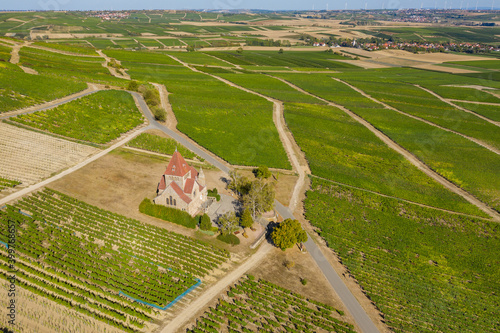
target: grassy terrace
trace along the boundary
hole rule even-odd
[[[113,77],[107,68],[103,67],[104,59],[99,57],[90,57],[65,55],[54,52],[27,47],[23,47],[20,51],[20,64],[27,67],[35,69],[41,74],[58,78],[77,79],[86,82],[91,82],[121,86],[125,86],[127,81]]]
[[[314,175],[354,186],[363,188],[388,195],[437,207],[470,214],[485,216],[480,210],[461,197],[449,191],[435,181],[430,178],[400,155],[391,149],[367,129],[342,111],[334,107],[304,104],[285,104],[285,119],[298,144],[304,152]]]
[[[243,53],[239,53],[232,51],[214,51],[207,53],[236,65],[263,66],[270,66],[308,68],[328,68],[332,69],[337,68],[357,68],[356,66],[340,62],[335,60],[345,60],[349,58],[321,51],[315,52],[309,52],[305,53],[301,51],[286,51],[280,54],[276,51],[244,51]]]
[[[177,149],[183,157],[191,159],[197,156],[188,149],[183,146],[179,144],[175,140],[168,138],[161,137],[153,134],[147,133],[143,133],[138,136],[132,140],[127,143],[128,146],[146,150],[163,154],[172,155]]]
[[[102,144],[109,142],[117,138],[122,134],[134,128],[143,122],[141,112],[138,110],[132,97],[128,92],[111,90],[107,91],[101,91],[81,98],[49,110],[18,116],[10,119],[21,124],[68,137],[93,143]]]
[[[496,154],[458,135],[440,130],[432,126],[384,108],[378,104],[369,100],[345,85],[335,81],[328,75],[315,75],[285,74],[279,73],[280,76],[310,92],[344,106],[364,118],[407,150],[411,152],[437,172],[452,182],[473,194],[478,198],[500,212],[500,179],[496,176],[500,167],[500,160]],[[482,161],[478,165],[477,161]]]
[[[499,288],[498,252],[500,248],[500,240],[497,223],[437,211],[360,191],[313,179],[312,190],[307,192],[307,198],[305,202],[307,219],[320,230],[320,234],[327,242],[358,281],[370,298],[384,314],[384,320],[393,331],[400,332],[490,332],[498,328],[500,298],[496,295]]]
[[[18,66],[5,63],[0,63],[0,113],[30,106],[59,98],[78,92],[87,88],[87,84],[83,82],[74,82],[76,81],[63,78],[50,77],[43,75],[38,75],[33,81],[33,75],[24,73]]]
[[[170,93],[169,99],[178,122],[178,129],[185,133],[200,144],[232,164],[243,165],[267,165],[271,167],[290,169],[290,165],[276,129],[272,120],[273,104],[254,95],[229,86],[204,74],[196,73],[186,68],[165,66],[127,63],[130,69],[129,74],[135,79],[146,81],[152,81],[164,84]]]

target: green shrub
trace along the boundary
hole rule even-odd
[[[218,195],[218,191],[217,188],[212,189],[214,190],[208,190],[208,192],[207,196],[216,198],[217,203],[221,198],[219,194]]]
[[[201,217],[200,228],[202,230],[211,230],[212,225],[211,222],[210,217],[206,214],[205,214]]]
[[[233,234],[230,234],[224,235],[221,234],[217,236],[217,239],[221,241],[232,245],[236,245],[240,244],[240,241],[238,237]]]
[[[139,206],[139,211],[147,215],[155,217],[177,224],[193,229],[198,225],[199,220],[199,216],[193,217],[186,212],[176,209],[160,205],[156,205],[149,199],[145,198]]]
[[[151,111],[153,114],[156,120],[161,121],[166,121],[167,115],[165,110],[161,107],[156,105],[151,107]]]
[[[305,286],[307,283],[308,282],[307,279],[303,278],[300,279],[301,284]]]
[[[127,89],[131,91],[138,91],[139,85],[137,81],[133,80],[128,84]]]
[[[266,179],[270,177],[271,176],[271,172],[269,170],[267,166],[261,166],[259,167],[252,170],[252,171],[256,178],[264,178]]]

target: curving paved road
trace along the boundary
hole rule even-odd
[[[312,239],[308,234],[308,240],[304,244],[308,252],[314,260],[349,312],[353,317],[361,332],[369,333],[378,332],[379,331],[360,304],[325,257],[316,243]],[[296,219],[289,208],[276,201],[275,204],[275,208],[282,217],[286,219],[287,218]]]
[[[361,331],[365,333],[369,333],[380,332],[361,306],[360,304],[344,283],[328,261],[312,238],[309,236],[305,244],[306,248],[316,263],[344,304],[348,312],[350,312]],[[142,98],[138,102],[143,103],[140,108],[148,111],[146,115],[150,123],[149,128],[154,128],[162,131],[204,159],[209,163],[220,169],[222,172],[228,173],[230,169],[199,148],[191,142],[172,130],[164,126],[157,123],[149,109]],[[284,218],[296,219],[291,210],[280,203],[279,201],[275,200],[275,208],[280,215]],[[295,166],[299,167],[298,172],[303,175],[303,172],[294,153],[289,142],[285,147],[290,149],[289,154]],[[275,115],[277,124],[281,125],[278,118],[281,110],[281,104],[276,101],[266,96],[261,96],[275,103]],[[230,85],[239,87],[228,81],[217,77],[214,77]],[[256,93],[243,88],[241,89],[256,94]],[[186,67],[190,68],[187,64],[183,63]]]
[[[229,173],[230,168],[225,165],[189,140],[172,130],[158,123],[155,119],[141,95],[136,92],[129,92],[134,96],[141,111],[149,122],[149,125],[131,133],[121,140],[110,147],[95,155],[85,161],[74,166],[55,176],[13,194],[1,200],[0,205],[16,199],[67,175],[79,169],[124,144],[139,134],[149,129],[155,129],[160,130],[204,159],[211,164],[225,173]],[[330,264],[319,248],[309,236],[305,245],[307,250],[319,267],[344,304],[348,312],[350,312],[361,331],[366,333],[379,332],[379,331],[350,291]],[[96,91],[88,91],[86,92],[77,94],[68,99],[48,106],[43,105],[35,109],[27,112],[34,112],[54,107],[95,92]],[[275,208],[282,217],[295,219],[291,210],[275,200]],[[239,273],[243,274],[249,264],[245,264],[234,273],[230,275],[233,280]],[[248,260],[253,266],[256,262],[256,260],[261,259],[260,254],[258,259]],[[214,288],[214,291],[220,289],[223,284],[218,283]],[[263,246],[266,250],[261,249],[262,254],[267,253],[267,247]],[[196,307],[201,306],[197,302]],[[181,323],[175,322],[175,326]]]

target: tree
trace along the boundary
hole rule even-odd
[[[240,195],[243,195],[249,192],[251,186],[251,182],[247,178],[242,176],[232,169],[229,173],[230,178],[231,176],[231,181],[228,186],[228,188],[236,192]]]
[[[252,214],[254,221],[262,213],[271,210],[273,207],[275,197],[275,193],[273,183],[266,183],[261,179],[257,178],[257,179],[250,183],[250,189],[247,194],[243,195],[242,199],[243,205],[245,208],[250,210]]]
[[[210,230],[212,225],[210,218],[207,214],[205,214],[201,217],[200,228],[202,230]]]
[[[280,48],[278,52],[280,54],[282,54],[284,52],[282,48]]]
[[[238,223],[239,221],[234,212],[228,212],[223,215],[218,220],[220,228],[219,228],[222,235],[226,235],[230,234],[235,231],[238,227]]]
[[[243,213],[240,220],[240,225],[244,228],[251,228],[254,222],[250,211],[249,209],[245,209],[243,212]]]
[[[235,51],[240,54],[243,53],[243,49],[244,48],[240,47]]]
[[[271,237],[275,245],[284,251],[288,248],[294,247],[292,246],[297,243],[304,242],[307,240],[307,234],[302,228],[298,220],[286,219],[277,226],[272,232]]]
[[[151,111],[153,114],[156,120],[161,121],[166,121],[167,116],[166,112],[162,107],[158,106],[153,106],[152,108],[151,106]]]
[[[267,166],[261,166],[259,167],[252,170],[252,171],[256,178],[263,178],[267,179],[268,178],[272,175]]]
[[[134,91],[138,91],[139,85],[137,81],[133,80],[131,81],[130,81],[128,85],[127,90]]]

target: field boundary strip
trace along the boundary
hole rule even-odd
[[[185,291],[164,307],[161,307],[151,303],[149,303],[133,297],[126,294],[121,291],[119,291],[119,295],[122,295],[128,298],[145,305],[151,306],[158,309],[162,310],[166,310],[173,306],[174,305],[188,294],[198,287],[202,283],[200,279],[199,278],[195,278],[196,281],[197,279],[197,283],[190,287]]]
[[[474,115],[496,126],[500,126],[500,122],[495,121],[488,118],[482,115],[452,103],[453,99],[448,99],[444,98],[431,90],[416,84],[413,85],[429,93],[444,102],[453,107],[463,111]],[[467,101],[461,101],[464,102],[469,102]],[[490,103],[493,104],[495,103]]]

